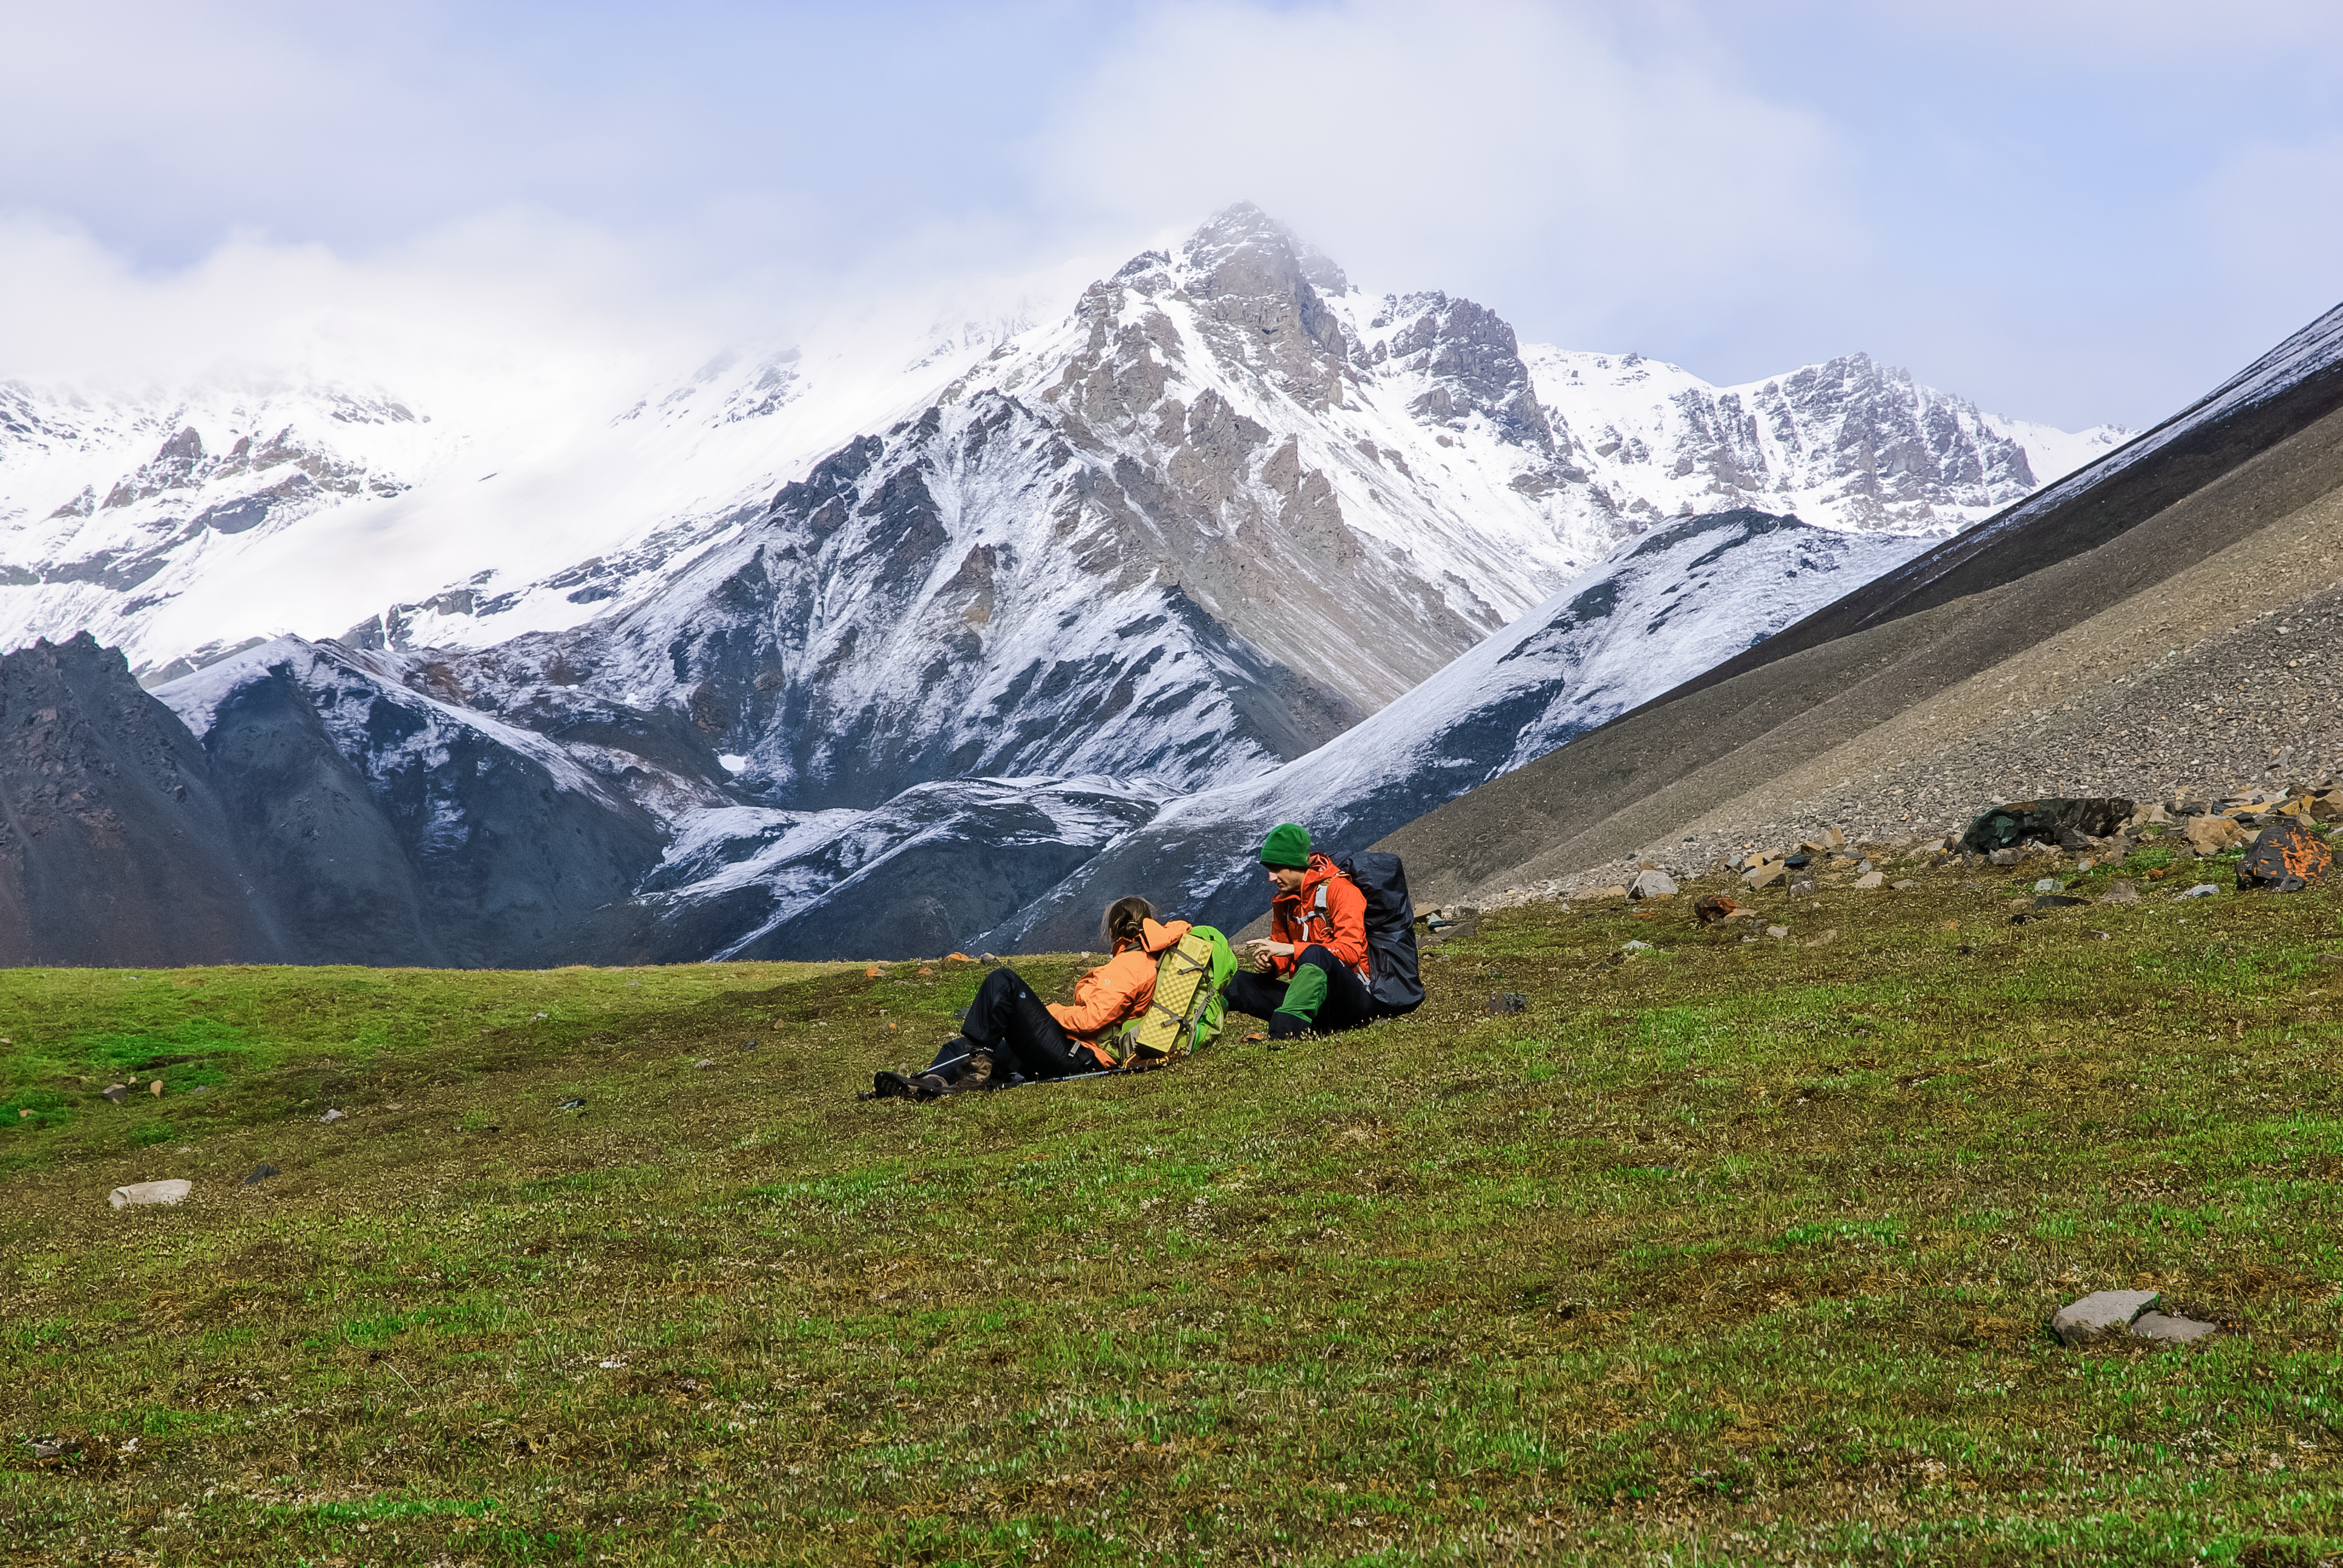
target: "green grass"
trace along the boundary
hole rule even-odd
[[[280,969],[0,972],[0,1563],[2309,1563],[2343,1549],[2343,896],[2167,900],[2169,887],[2234,879],[2222,861],[2176,868],[2138,907],[2090,906],[2012,927],[2007,902],[2039,874],[1923,872],[1918,892],[1759,896],[1783,943],[1694,930],[1690,901],[1499,913],[1426,959],[1432,1000],[1410,1020],[1278,1051],[1233,1039],[1169,1071],[918,1105],[854,1101],[873,1070],[922,1057],[973,993],[980,966],[768,966],[490,974]],[[2057,1347],[2046,1319],[2084,1292],[2135,1284],[2231,1331],[2196,1350]],[[181,1209],[109,1211],[111,1186],[170,1175],[197,1183]],[[1063,994],[1080,960],[1020,960],[1045,994]],[[117,1109],[96,1091],[136,1072],[140,1092]],[[1526,1013],[1485,1015],[1497,990],[1526,993]]]

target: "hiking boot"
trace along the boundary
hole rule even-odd
[[[1269,1021],[1268,1036],[1272,1041],[1299,1038],[1312,1032],[1312,1021],[1286,1012],[1272,1012]]]
[[[880,1099],[914,1098],[916,1092],[913,1083],[907,1076],[900,1072],[882,1070],[874,1074],[872,1098]]]
[[[950,1092],[952,1087],[951,1081],[940,1072],[927,1072],[912,1081],[913,1097],[922,1101],[930,1101]]]

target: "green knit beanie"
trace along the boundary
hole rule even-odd
[[[1308,831],[1300,825],[1289,822],[1279,825],[1269,833],[1261,852],[1260,860],[1263,866],[1307,869],[1311,857],[1311,839]]]

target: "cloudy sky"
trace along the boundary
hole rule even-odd
[[[215,365],[383,366],[572,355],[643,368],[884,308],[945,316],[1066,304],[1080,283],[1240,196],[1261,202],[1375,288],[1440,287],[1491,304],[1533,341],[1648,353],[1726,383],[1860,348],[2000,411],[2067,425],[2152,423],[2343,297],[2343,26],[2334,5],[2127,4],[1664,3],[924,4],[354,4],[209,0],[205,5],[1,2],[0,375],[55,378],[196,375]]]

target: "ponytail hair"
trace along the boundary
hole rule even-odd
[[[1143,898],[1134,895],[1121,898],[1107,907],[1102,919],[1102,932],[1106,948],[1111,954],[1125,942],[1138,942],[1142,939],[1144,922],[1155,918],[1156,911],[1151,904]]]

